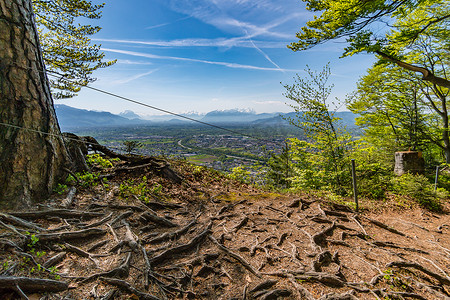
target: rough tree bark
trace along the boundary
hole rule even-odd
[[[37,32],[34,22],[31,0],[0,0],[0,152],[0,208],[24,208],[48,196],[56,182],[64,175],[62,170],[71,163],[64,144],[60,134],[60,130],[54,110],[48,80],[45,73]]]

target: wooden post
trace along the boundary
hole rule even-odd
[[[354,199],[356,206],[356,211],[360,210],[359,209],[358,197],[357,190],[356,172],[355,169],[355,159],[353,159],[351,160],[352,168],[352,175],[353,189]]]
[[[436,192],[438,182],[439,172],[439,166],[436,166],[436,170],[435,181],[434,192]]]

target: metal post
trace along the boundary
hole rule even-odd
[[[436,170],[435,181],[434,192],[436,192],[438,180],[439,174],[439,166],[436,166]]]
[[[359,209],[358,199],[357,188],[356,174],[355,167],[355,160],[353,159],[351,160],[352,168],[352,173],[353,189],[354,199],[356,206],[356,211],[360,210]]]

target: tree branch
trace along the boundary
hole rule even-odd
[[[422,80],[427,81],[442,87],[450,88],[450,81],[444,78],[438,77],[434,75],[431,71],[426,68],[421,67],[410,64],[399,60],[385,53],[378,50],[374,52],[379,55],[383,58],[389,61],[394,63],[403,68],[414,72],[418,72],[422,74]]]

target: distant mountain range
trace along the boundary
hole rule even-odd
[[[252,122],[257,120],[271,118],[279,116],[279,113],[267,113],[257,114],[253,111],[241,110],[236,109],[228,110],[219,111],[221,110],[212,111],[206,114],[200,121],[211,123],[245,123]]]
[[[277,126],[290,124],[286,119],[297,119],[297,113],[293,112],[289,113],[285,113],[281,114],[276,112],[276,116],[269,118],[264,118],[256,120],[251,123],[258,125]],[[335,112],[335,116],[341,119],[340,122],[344,125],[351,128],[356,127],[355,120],[358,115],[348,111],[344,111],[342,112]]]
[[[134,112],[130,110],[127,110],[118,114],[120,115],[118,116],[123,117],[131,120],[136,119],[141,119],[141,117]]]
[[[131,120],[108,112],[102,112],[80,109],[75,108],[65,105],[60,104],[56,104],[55,109],[58,119],[60,126],[63,131],[70,130],[70,128],[102,127],[134,125],[149,123],[148,122],[138,119]]]
[[[163,124],[171,125],[178,124],[189,124],[191,121],[175,116],[146,116],[144,119],[132,111],[128,110],[117,115],[107,112],[101,112],[74,108],[66,105],[56,104],[55,109],[61,129],[65,131],[75,128],[104,127],[114,127],[140,125]],[[221,124],[246,124],[251,123],[257,126],[284,126],[290,124],[286,120],[282,118],[280,113],[264,113],[258,114],[253,111],[240,110],[234,109],[233,110],[213,111],[206,114],[199,114],[195,113],[185,114],[186,117],[208,123]],[[337,116],[341,118],[343,124],[349,127],[354,127],[356,115],[350,112],[336,112]],[[281,114],[286,117],[295,117],[295,113]]]

